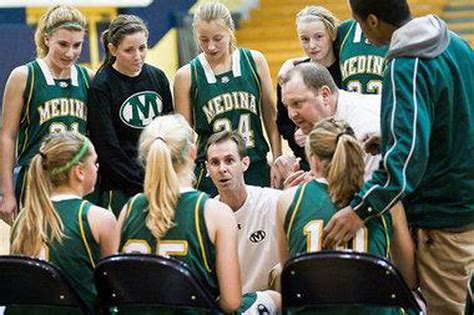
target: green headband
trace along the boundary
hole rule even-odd
[[[89,146],[89,142],[88,138],[85,137],[82,145],[80,149],[76,155],[68,162],[64,165],[56,168],[52,170],[52,175],[56,175],[68,170],[73,166],[79,163],[80,159],[85,155]]]
[[[84,29],[83,25],[78,22],[61,22],[46,29],[46,33],[49,35],[50,35],[55,31],[60,28],[64,27],[68,27],[79,28],[83,30],[85,30]]]

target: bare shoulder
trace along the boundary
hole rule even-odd
[[[94,79],[95,75],[96,72],[93,70],[87,67],[83,67],[86,71],[88,75],[91,80]]]
[[[107,222],[116,221],[114,214],[110,211],[104,208],[94,205],[92,205],[89,210],[94,219],[104,223]]]
[[[209,198],[206,202],[205,208],[206,214],[212,217],[214,222],[215,221],[234,219],[234,216],[232,211],[229,206],[217,200]]]
[[[28,76],[28,65],[23,65],[17,67],[12,70],[9,76],[5,86],[4,97],[4,107],[15,104],[14,108],[21,108],[22,104],[22,96],[26,88]]]
[[[177,70],[176,74],[175,81],[178,81],[178,79],[182,80],[183,79],[190,78],[191,74],[191,67],[189,63],[188,63]]]
[[[26,65],[22,65],[13,69],[11,73],[10,72],[9,81],[11,81],[13,83],[18,84],[24,82],[25,84],[28,76],[28,66]]]
[[[281,198],[286,198],[290,197],[292,198],[295,194],[299,186],[295,186],[284,190],[281,196]]]
[[[215,243],[218,234],[223,235],[232,235],[232,233],[237,233],[235,232],[237,225],[236,220],[231,209],[225,204],[219,201],[211,199],[208,199],[205,204],[205,208],[204,215],[210,239],[212,243]]]
[[[283,191],[278,200],[278,208],[285,209],[285,210],[288,209],[292,202],[298,188],[298,186],[296,186],[287,189]]]
[[[258,65],[262,65],[267,63],[266,59],[263,53],[259,51],[255,50],[250,50],[251,53],[253,58],[257,64]]]

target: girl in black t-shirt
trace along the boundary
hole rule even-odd
[[[100,176],[99,191],[96,195],[97,200],[102,206],[111,208],[116,216],[129,197],[143,190],[144,172],[142,167],[138,161],[137,143],[141,132],[154,118],[173,111],[172,98],[168,81],[163,71],[145,63],[147,49],[148,31],[143,21],[139,17],[131,15],[118,15],[102,35],[106,57],[93,82],[89,92],[88,124],[90,133],[90,137],[96,148],[101,166],[99,172]]]

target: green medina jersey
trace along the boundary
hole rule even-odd
[[[90,307],[95,307],[97,294],[94,282],[93,271],[100,258],[100,247],[94,238],[87,218],[88,212],[92,204],[87,201],[77,198],[53,202],[56,211],[59,215],[64,225],[64,233],[67,237],[63,238],[62,243],[56,241],[47,245],[46,259],[60,268],[78,293]]]
[[[322,250],[322,241],[323,229],[338,209],[332,202],[328,192],[328,185],[324,183],[314,180],[310,182],[299,186],[285,218],[284,229],[287,237],[287,241],[290,257],[307,252],[313,252]],[[390,214],[387,213],[382,216],[367,221],[362,229],[358,231],[354,238],[342,246],[336,249],[341,250],[350,250],[360,252],[366,252],[383,257],[388,257],[390,245],[391,231],[392,223]],[[306,314],[330,314],[345,315],[354,314],[389,315],[404,314],[403,310],[395,308],[350,306],[351,307],[335,307],[311,309],[301,313]]]
[[[322,237],[323,229],[338,209],[334,204],[329,196],[327,184],[315,180],[299,186],[285,218],[284,228],[287,236],[289,252],[291,257],[304,252],[313,252],[322,250]],[[352,240],[340,248],[342,250],[351,250],[361,252],[366,252],[383,257],[388,257],[388,253],[391,235],[391,215],[388,213],[384,215],[366,222],[365,226],[360,230]]]
[[[209,238],[204,218],[204,206],[209,196],[201,192],[193,190],[180,194],[175,211],[174,224],[160,240],[156,239],[146,225],[148,213],[148,202],[144,194],[139,194],[132,198],[127,205],[127,212],[122,229],[120,246],[121,252],[166,255],[172,256],[186,263],[195,274],[206,284],[214,296],[218,296],[219,292],[214,263],[215,259],[215,249]]]
[[[178,200],[173,221],[173,225],[160,240],[156,239],[146,225],[148,213],[148,202],[144,194],[139,194],[132,198],[127,205],[127,212],[122,229],[120,251],[124,253],[141,253],[146,254],[169,255],[184,262],[191,270],[207,287],[212,295],[217,298],[219,294],[219,290],[215,267],[215,261],[216,257],[215,248],[209,238],[204,215],[205,204],[209,196],[201,191],[191,190],[186,192],[182,192]],[[146,307],[135,307],[125,308],[121,307],[118,313],[131,314],[200,314],[206,313],[204,311],[166,308]],[[243,313],[253,305],[257,297],[255,293],[248,293],[242,297],[242,304],[237,314]]]
[[[343,89],[350,91],[354,91],[365,94],[382,94],[382,85],[383,73],[385,66],[385,57],[388,47],[386,46],[379,47],[374,45],[369,42],[363,33],[359,24],[352,20],[349,20],[342,23],[338,28],[337,40],[334,44],[335,51],[338,55],[343,83]]]
[[[191,95],[195,130],[198,135],[198,162],[204,161],[205,155],[205,147],[209,137],[214,133],[223,130],[237,130],[245,139],[248,155],[252,161],[265,159],[269,149],[262,130],[261,113],[261,105],[262,89],[260,79],[257,72],[257,67],[250,50],[239,48],[232,53],[232,70],[215,76],[203,53],[198,56],[190,62],[191,70]]]
[[[17,148],[18,164],[22,166],[28,166],[33,156],[37,153],[44,138],[49,134],[55,132],[74,131],[82,134],[86,134],[87,105],[86,107],[87,94],[87,90],[89,86],[89,77],[85,68],[74,64],[71,68],[71,78],[67,79],[55,80],[43,59],[38,59],[26,65],[28,68],[28,76],[25,90],[23,107],[21,115],[17,141]]]
[[[53,201],[53,205],[62,222],[64,228],[63,231],[64,237],[59,241],[50,242],[46,243],[38,257],[48,261],[60,269],[77,294],[78,294],[92,311],[97,305],[97,291],[95,285],[93,273],[95,267],[101,256],[100,246],[94,238],[87,217],[92,204],[77,197]],[[46,307],[16,306],[8,309],[7,314],[23,314],[28,313],[40,315],[41,314],[74,314],[75,312],[71,310],[68,311],[63,308],[55,307]],[[13,226],[11,235],[15,235],[17,223],[23,218],[21,211]]]

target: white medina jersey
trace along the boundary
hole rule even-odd
[[[276,217],[277,201],[282,192],[281,190],[247,185],[247,199],[241,208],[234,212],[235,217],[238,225],[238,251],[240,264],[242,288],[243,294],[268,289],[268,278],[270,270],[279,263],[278,246],[276,236]]]
[[[355,92],[350,92],[339,90],[339,94],[335,116],[336,119],[340,119],[346,121],[352,128],[357,139],[362,143],[363,137],[369,133],[376,133],[380,135],[380,119],[381,97],[380,95],[368,94],[362,94]],[[364,159],[365,163],[365,180],[369,180],[376,169],[378,169],[381,158],[380,154],[374,156],[368,153]]]

